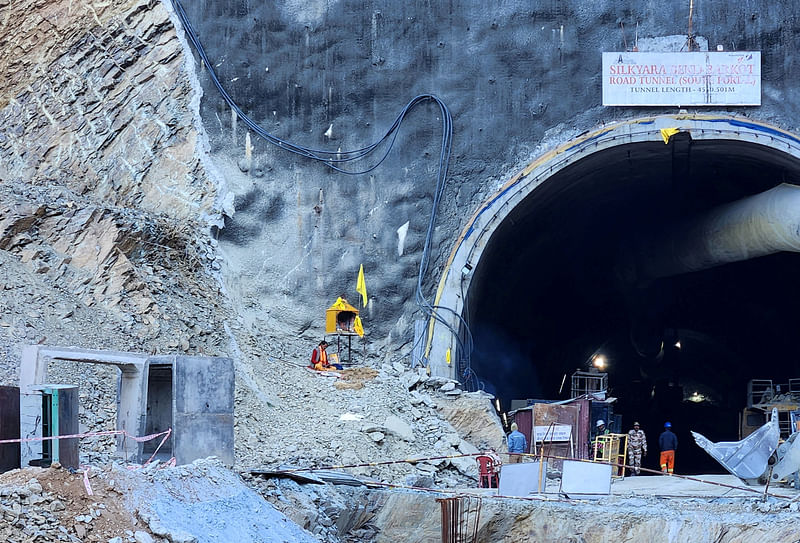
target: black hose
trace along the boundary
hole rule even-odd
[[[180,0],[172,0],[172,4],[188,38],[208,71],[210,78],[224,100],[242,121],[256,134],[271,144],[295,154],[324,163],[329,168],[348,175],[360,175],[370,172],[376,168],[386,159],[397,137],[399,128],[408,113],[418,104],[431,101],[439,107],[442,119],[442,138],[436,187],[434,191],[433,204],[421,258],[416,291],[416,301],[421,310],[429,317],[442,323],[455,337],[459,346],[460,363],[459,370],[466,360],[466,366],[463,370],[466,377],[471,372],[469,365],[469,356],[472,350],[472,336],[465,320],[452,309],[433,305],[423,295],[423,282],[428,269],[433,235],[440,201],[444,192],[451,153],[453,128],[452,115],[444,102],[435,95],[425,94],[414,97],[401,111],[385,134],[375,142],[365,147],[350,151],[331,151],[315,149],[296,144],[278,137],[268,132],[243,112],[223,86],[213,68],[196,32],[190,22]],[[385,142],[389,142],[385,150],[375,164],[364,169],[355,171],[345,170],[341,165],[359,160],[368,156]],[[462,342],[458,332],[438,313],[443,309],[457,316],[465,330],[468,340],[466,345]]]

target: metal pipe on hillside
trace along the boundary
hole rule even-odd
[[[697,217],[663,230],[647,241],[638,245],[636,252],[636,279],[641,281],[697,271],[781,252],[800,252],[800,186],[783,183],[767,191],[713,209]]]

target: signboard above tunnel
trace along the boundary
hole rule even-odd
[[[761,105],[761,52],[693,52],[663,53],[641,52],[604,52],[602,58],[603,106],[714,106],[721,105],[746,106]]]

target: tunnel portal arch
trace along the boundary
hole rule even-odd
[[[536,200],[557,200],[562,192],[557,183],[576,179],[576,173],[566,178],[559,175],[571,168],[580,168],[581,163],[592,164],[598,168],[613,168],[616,161],[625,161],[624,154],[615,156],[605,163],[603,158],[623,149],[647,145],[651,150],[659,146],[666,151],[649,166],[654,171],[673,162],[676,154],[687,152],[686,141],[709,145],[730,145],[726,152],[739,156],[752,156],[753,167],[756,172],[760,164],[779,163],[774,171],[783,170],[800,171],[800,138],[778,128],[742,117],[688,114],[638,118],[608,125],[583,135],[539,157],[511,178],[476,210],[457,239],[441,276],[434,305],[450,308],[452,312],[440,312],[441,322],[432,320],[428,328],[426,355],[432,375],[458,379],[457,365],[459,340],[453,330],[463,331],[461,320],[467,317],[465,303],[482,261],[492,250],[492,244],[501,229],[512,227],[520,212]],[[601,197],[600,193],[587,186],[584,198]],[[782,180],[766,180],[770,184],[766,189]],[[797,183],[799,176],[788,181]],[[546,202],[537,209],[544,209]]]

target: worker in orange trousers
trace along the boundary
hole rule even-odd
[[[675,454],[678,444],[677,436],[670,430],[672,426],[670,422],[665,422],[664,427],[665,429],[659,437],[659,447],[661,451],[660,456],[660,461],[661,471],[665,473],[672,474],[674,470]]]

